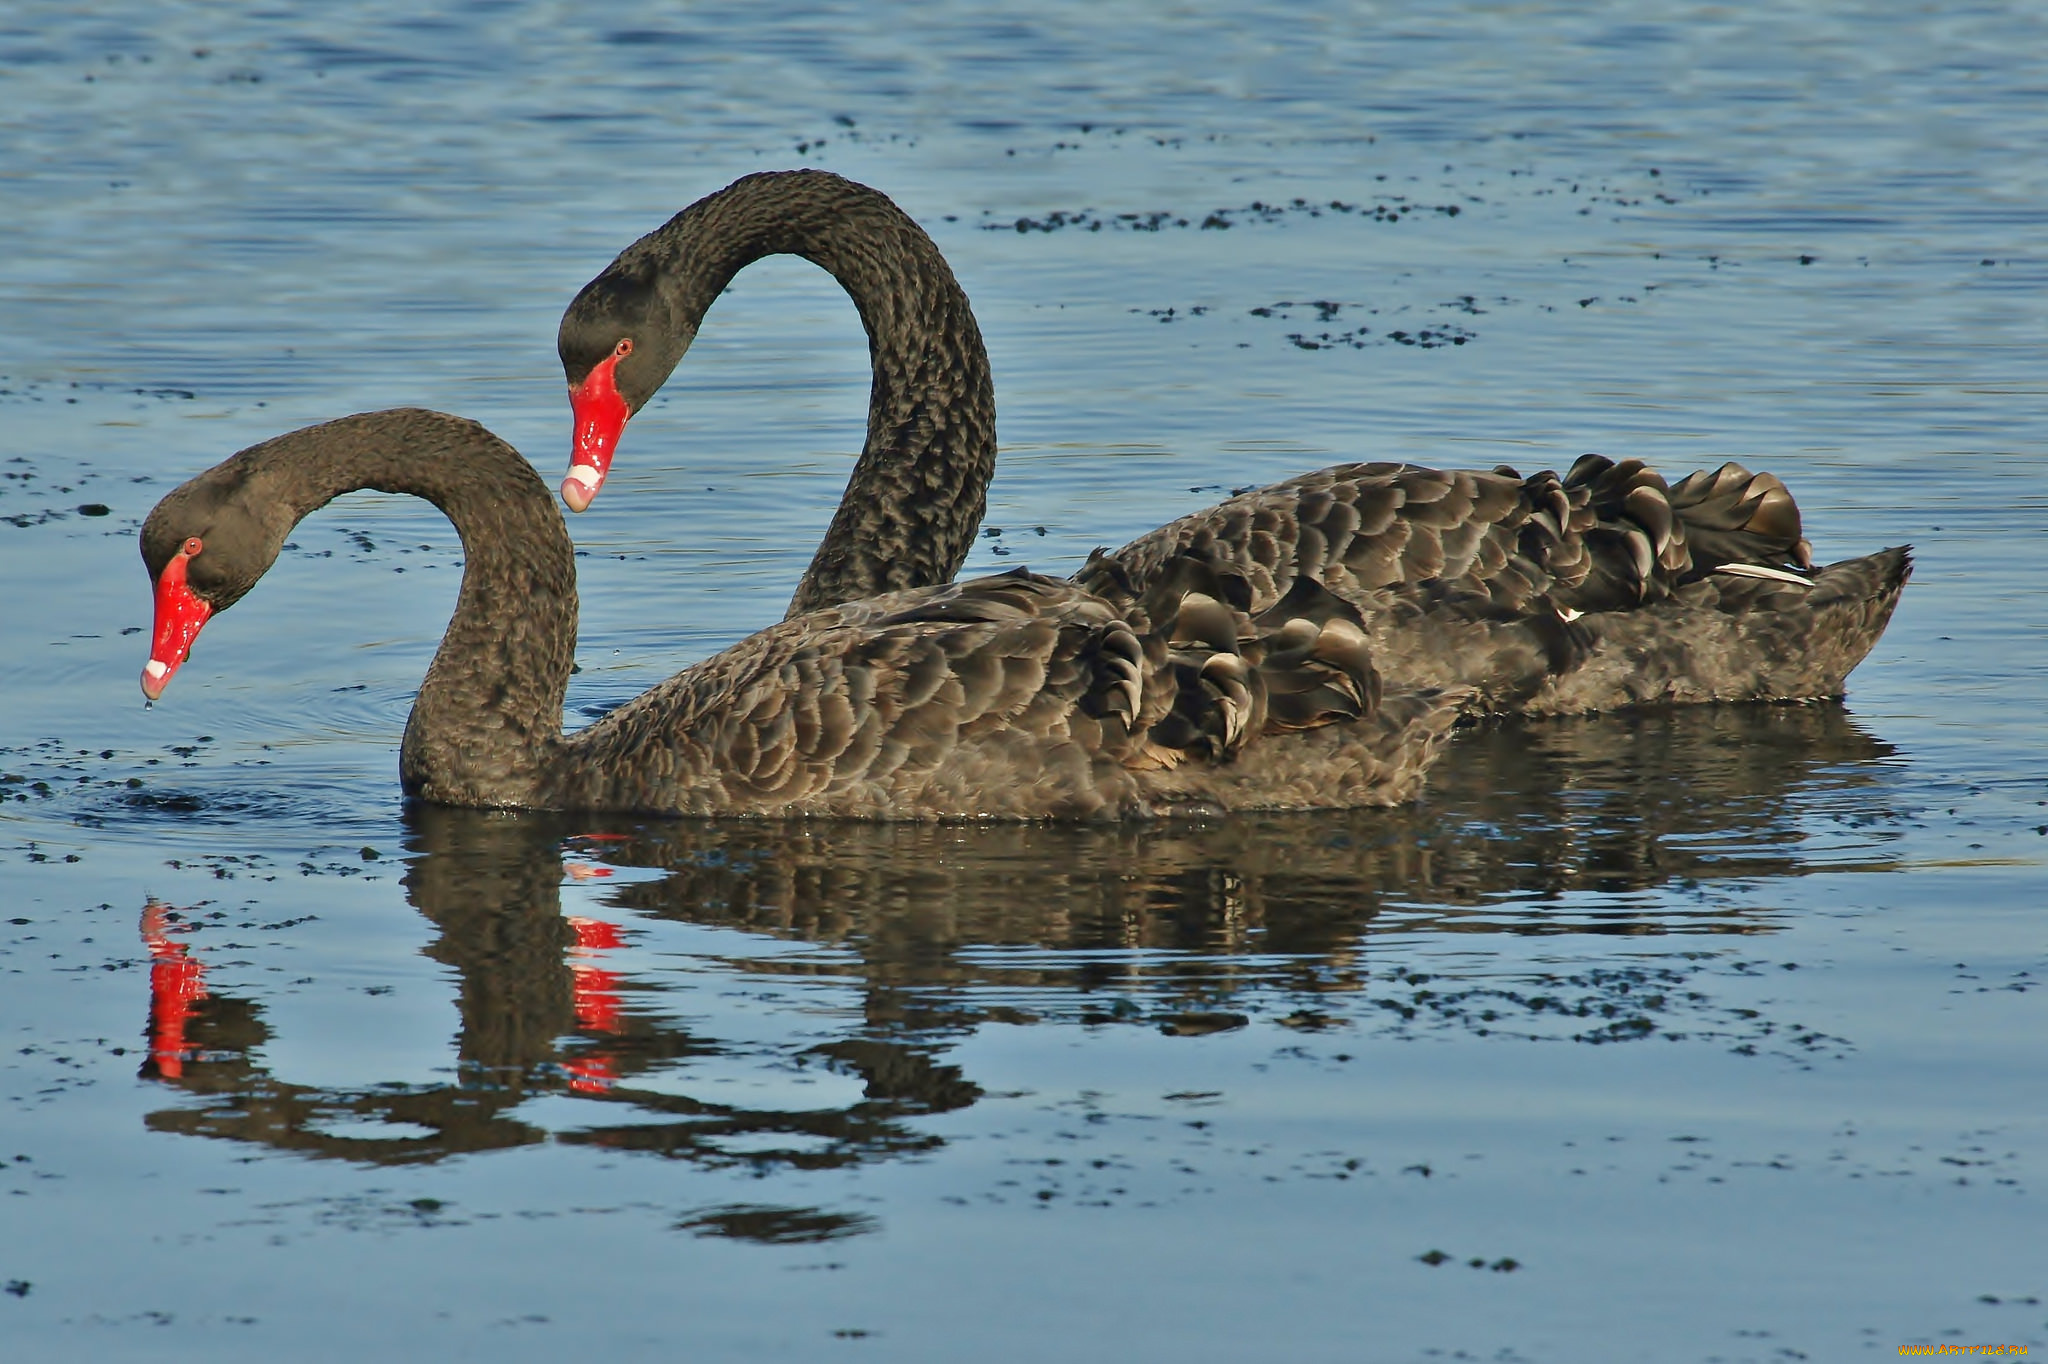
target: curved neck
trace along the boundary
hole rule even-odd
[[[501,806],[530,804],[549,761],[560,746],[562,708],[573,660],[578,610],[573,549],[549,490],[521,455],[476,423],[430,411],[410,409],[358,415],[288,434],[246,451],[244,477],[267,489],[289,521],[282,522],[278,544],[298,520],[345,492],[367,489],[425,497],[447,515],[460,535],[466,562],[455,610],[408,718],[401,753],[401,779],[408,795],[442,803]]]
[[[675,324],[692,338],[705,312],[739,270],[767,254],[798,254],[830,272],[853,299],[869,338],[872,378],[866,441],[832,523],[791,603],[789,615],[903,588],[948,582],[966,559],[981,520],[996,453],[993,385],[987,354],[967,298],[933,241],[910,217],[882,194],[827,172],[797,171],[751,175],[693,205],[623,254],[613,268],[639,266],[639,252],[653,254]]]

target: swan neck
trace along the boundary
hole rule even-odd
[[[965,293],[930,236],[885,195],[827,172],[799,171],[750,176],[683,212],[665,230],[672,274],[689,293],[674,309],[690,334],[738,269],[768,254],[797,254],[831,273],[853,300],[869,339],[872,375],[866,439],[835,516],[791,604],[790,615],[888,591],[947,582],[964,562],[979,526],[996,455],[993,385],[986,349]]]
[[[342,419],[256,447],[287,473],[284,495],[293,523],[344,493],[365,489],[423,497],[448,516],[463,544],[464,568],[455,610],[414,702],[401,747],[401,778],[408,796],[446,804],[518,806],[534,803],[561,748],[562,708],[575,649],[577,603],[572,546],[548,488],[519,453],[475,422],[420,410],[400,410]]]

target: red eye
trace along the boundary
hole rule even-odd
[[[634,345],[630,338],[622,338],[617,344],[614,351],[615,357],[622,359],[631,354]]]
[[[197,556],[203,549],[202,540],[198,537],[190,537],[184,543],[181,552],[185,557]]]

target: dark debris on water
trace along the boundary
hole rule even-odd
[[[1369,204],[1352,203],[1337,199],[1316,202],[1298,197],[1283,205],[1256,200],[1246,205],[1191,212],[1164,210],[1105,213],[1089,208],[1077,210],[1054,210],[1041,217],[1020,216],[1012,220],[983,222],[981,230],[1050,233],[1067,229],[1094,232],[1104,231],[1227,230],[1240,224],[1276,222],[1294,215],[1311,217],[1352,216],[1361,220],[1393,225],[1415,216],[1457,217],[1463,210],[1459,204],[1421,204],[1393,195],[1388,200]]]
[[[1513,1272],[1522,1267],[1520,1262],[1511,1257],[1502,1257],[1489,1261],[1483,1257],[1470,1257],[1463,1262],[1471,1269],[1487,1269],[1499,1273]],[[1434,1268],[1453,1261],[1458,1258],[1438,1249],[1433,1249],[1415,1257],[1421,1262]]]

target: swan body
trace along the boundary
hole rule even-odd
[[[1671,484],[1638,461],[1587,455],[1567,473],[1433,469],[1393,463],[1344,464],[1243,493],[1093,558],[1074,580],[1088,591],[1143,595],[1166,568],[1190,553],[1221,567],[1247,591],[1234,605],[1253,615],[1272,609],[1300,581],[1328,590],[1358,613],[1376,667],[1389,686],[1461,688],[1472,711],[1591,712],[1644,704],[1833,698],[1882,633],[1912,568],[1907,546],[1816,569],[1795,502],[1780,479],[1730,463]],[[577,295],[564,316],[558,342],[577,417],[577,468],[600,446],[606,468],[625,422],[666,380],[718,292],[746,262],[777,251],[800,254],[830,269],[852,295],[868,332],[874,368],[868,439],[828,532],[793,599],[792,614],[871,593],[949,581],[970,548],[994,465],[993,394],[986,355],[966,299],[930,238],[880,193],[822,171],[755,174],[703,199],[631,246]],[[593,424],[593,394],[616,387],[615,422]]]
[[[399,766],[407,794],[454,806],[878,818],[1131,818],[1185,811],[1391,804],[1413,796],[1457,714],[1463,693],[1440,688],[1382,690],[1356,611],[1306,580],[1257,614],[1237,607],[1252,595],[1239,572],[1199,551],[1166,556],[1142,591],[1017,573],[871,596],[794,616],[686,670],[573,735],[562,732],[562,707],[574,655],[577,603],[572,545],[546,488],[519,454],[476,423],[417,409],[345,417],[248,448],[168,494],[144,522],[141,550],[158,595],[146,694],[160,696],[208,619],[234,605],[272,565],[294,524],[335,497],[362,487],[426,497],[451,518],[465,546],[465,568],[455,610],[406,725]]]

